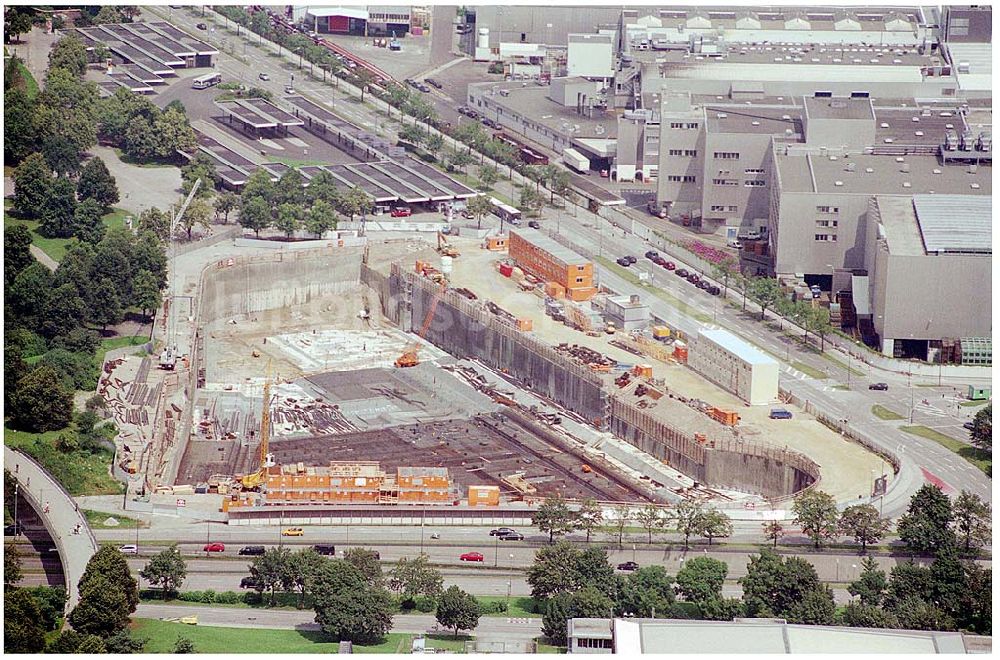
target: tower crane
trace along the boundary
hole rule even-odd
[[[267,366],[264,388],[260,430],[260,442],[259,465],[258,470],[238,478],[243,490],[258,490],[263,486],[268,468],[275,465],[273,454],[269,453],[271,386],[272,371],[270,360]]]
[[[403,353],[395,362],[395,366],[399,368],[412,367],[419,364],[419,359],[418,352],[421,347],[420,341],[415,341],[406,347]],[[437,306],[447,287],[446,281],[442,280],[438,289],[435,293],[428,311],[419,332],[417,333],[418,339],[423,339],[433,318]]]

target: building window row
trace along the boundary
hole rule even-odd
[[[819,227],[831,227],[835,228],[838,227],[838,220],[817,220],[815,224]]]
[[[745,175],[756,175],[760,174],[761,175],[765,174],[765,170],[761,168],[747,168],[743,171]]]
[[[816,209],[817,213],[830,214],[835,214],[839,213],[839,207],[833,206],[817,206]]]
[[[711,205],[711,211],[716,212],[731,212],[735,213],[738,209],[738,205]]]
[[[698,129],[700,125],[696,122],[690,123],[682,122],[670,122],[670,129]]]
[[[713,158],[718,159],[737,160],[741,157],[739,152],[714,152]]]
[[[712,180],[713,185],[728,186],[739,186],[739,181],[735,179],[716,178]]]
[[[818,242],[836,242],[838,237],[834,234],[814,234],[814,240]]]
[[[613,649],[612,639],[601,639],[581,638],[577,638],[577,648],[590,648]]]
[[[763,180],[744,180],[744,187],[765,187],[767,182]]]
[[[692,175],[668,175],[667,180],[670,182],[675,182],[692,183],[696,182],[696,177]]]
[[[697,150],[679,149],[670,149],[668,153],[670,156],[674,156],[697,157]]]

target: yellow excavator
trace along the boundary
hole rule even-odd
[[[257,471],[238,477],[242,489],[248,491],[259,490],[264,483],[268,468],[274,465],[273,455],[269,453],[270,416],[271,388],[272,371],[270,360],[267,366],[264,388],[260,430],[260,450],[259,467]]]
[[[418,352],[421,347],[420,341],[416,341],[407,346],[402,355],[396,359],[394,364],[398,368],[405,368],[415,366],[419,364],[419,357]],[[421,328],[417,335],[419,339],[423,339],[433,318],[437,306],[444,292],[447,288],[447,280],[441,280],[439,289],[435,293],[428,311],[426,315]]]

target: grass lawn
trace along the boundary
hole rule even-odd
[[[26,88],[25,90],[29,98],[33,98],[38,95],[39,89],[38,84],[22,60],[19,60],[18,65],[18,69],[26,84]]]
[[[800,371],[810,377],[816,379],[825,379],[829,377],[825,372],[799,361],[795,361],[790,364],[795,369]]]
[[[97,352],[96,359],[96,363],[99,365],[103,364],[105,354],[109,351],[114,349],[132,346],[138,346],[143,345],[149,342],[148,336],[143,335],[128,335],[102,339],[100,347]]]
[[[974,447],[925,426],[901,426],[900,429],[908,433],[932,440],[952,451],[977,467],[989,476],[992,472],[992,462],[991,453]]]
[[[833,386],[833,389],[843,391],[849,391],[850,389],[847,385],[843,384],[838,384]]]
[[[441,649],[455,653],[464,653],[465,649],[465,643],[472,640],[472,636],[460,634],[456,638],[453,633],[448,634],[429,634],[425,636],[425,646],[430,648]],[[412,642],[409,647],[412,648]]]
[[[871,411],[873,415],[883,420],[899,420],[904,419],[904,417],[883,406],[877,404],[872,406]]]
[[[485,614],[486,617],[540,618],[542,614],[533,611],[535,603],[534,598],[513,596],[508,600],[509,604],[507,612]],[[476,596],[477,601],[484,605],[495,602],[503,602],[509,599],[502,596]]]
[[[963,407],[974,407],[983,405],[987,404],[991,402],[991,400],[980,400],[976,401],[969,401],[961,402],[959,405]]]
[[[840,369],[848,370],[848,365],[827,352],[821,352],[820,355],[825,359],[837,365]],[[859,370],[851,366],[849,369],[850,373],[854,376],[863,378],[868,375],[864,372]]]
[[[30,433],[9,429],[5,424],[4,431],[4,441],[6,445],[20,449],[35,459],[58,481],[73,495],[118,494],[122,492],[120,483],[109,474],[109,465],[112,458],[110,451],[102,450],[93,454],[83,451],[78,451],[67,454],[58,450],[56,444],[58,436],[64,432],[72,432],[71,429],[41,433]]]
[[[5,204],[4,224],[22,224],[28,228],[32,237],[32,243],[57,262],[61,261],[68,249],[78,239],[72,238],[47,238],[38,232],[39,221],[22,219],[13,215]],[[115,208],[101,219],[107,229],[124,226],[124,219],[129,213],[121,209]]]
[[[132,518],[115,514],[110,514],[87,509],[80,510],[84,513],[90,527],[98,529],[135,529],[137,523],[140,528],[149,527],[149,524]],[[110,517],[115,518],[120,524],[116,526],[107,526],[103,522]]]
[[[550,645],[539,641],[537,644],[537,654],[565,654],[567,648]]]
[[[339,646],[337,642],[326,641],[325,635],[318,631],[279,630],[246,628],[233,628],[209,626],[196,626],[150,619],[136,618],[133,624],[133,631],[138,635],[149,639],[145,649],[146,653],[171,653],[178,636],[190,639],[199,653],[230,653],[240,649],[253,649],[253,653],[337,653]],[[394,653],[408,651],[410,635],[402,633],[389,633],[381,644],[369,646],[354,646],[354,653]]]
[[[707,323],[712,321],[712,317],[698,311],[693,307],[684,302],[656,286],[652,286],[648,288],[652,293],[689,316],[703,322]],[[628,270],[619,266],[609,259],[599,256],[594,259],[604,267],[614,272],[631,283],[642,286],[638,277]]]

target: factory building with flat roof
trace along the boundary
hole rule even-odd
[[[702,329],[690,347],[688,364],[692,369],[719,386],[731,392],[750,405],[766,405],[778,399],[778,362],[752,345],[723,329]]]
[[[509,255],[521,269],[545,282],[553,282],[564,288],[566,297],[575,301],[589,300],[596,293],[593,263],[572,250],[558,243],[539,231],[531,228],[519,228],[510,231]]]

